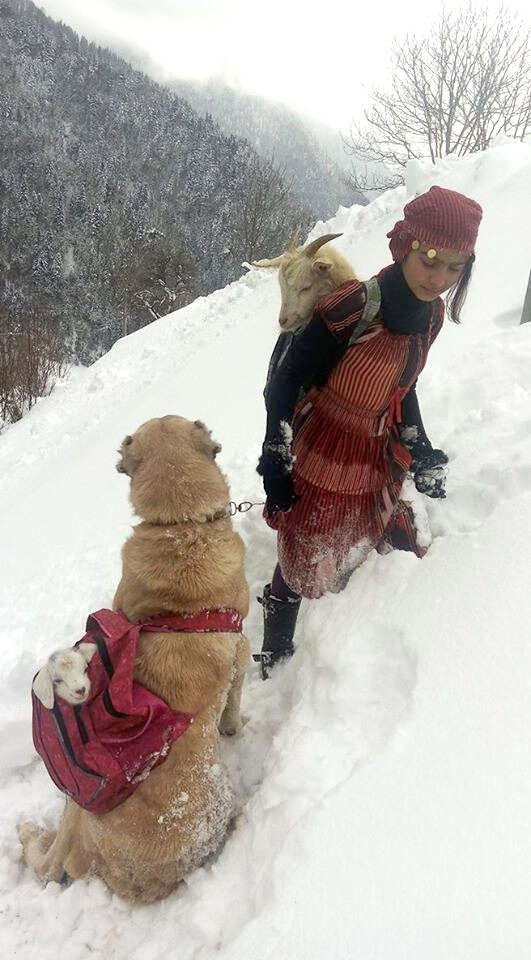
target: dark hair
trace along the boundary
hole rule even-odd
[[[473,265],[475,260],[475,255],[472,253],[466,262],[463,270],[457,282],[451,289],[446,299],[446,310],[449,315],[452,322],[456,323],[460,323],[460,314],[466,298]]]

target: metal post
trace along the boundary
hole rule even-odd
[[[522,312],[520,323],[521,324],[528,322],[531,322],[531,272],[530,272],[527,289]]]

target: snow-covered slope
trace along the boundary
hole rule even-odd
[[[1,633],[0,762],[0,940],[5,958],[140,960],[230,960],[528,960],[531,948],[531,593],[529,589],[531,522],[531,325],[517,326],[531,263],[531,146],[511,142],[464,159],[441,161],[435,168],[411,165],[407,186],[385,194],[367,207],[341,211],[325,228],[345,232],[338,245],[365,277],[389,261],[386,233],[400,215],[406,199],[436,183],[466,192],[485,207],[474,277],[461,328],[447,322],[418,388],[430,438],[450,453],[448,499],[425,503],[435,541],[423,562],[404,553],[370,557],[342,594],[302,604],[296,656],[264,685],[251,670],[245,695],[246,727],[223,749],[241,800],[241,813],[221,855],[162,904],[134,909],[112,896],[100,881],[42,888],[21,863],[15,823],[31,816],[52,826],[63,806],[31,745],[29,688],[34,669],[51,649],[79,638],[88,612],[110,603],[119,574],[119,551],[132,521],[125,478],[113,470],[121,438],[151,416],[175,413],[204,420],[224,446],[220,461],[230,480],[234,499],[262,500],[255,464],[264,424],[261,390],[276,329],[278,294],[275,272],[257,272],[121,341],[89,370],[77,370],[23,420],[0,436]],[[247,571],[252,593],[259,592],[275,563],[275,540],[256,509],[234,521],[247,543]],[[245,627],[255,650],[260,645],[259,605],[253,606]]]

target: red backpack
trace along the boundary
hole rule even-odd
[[[133,624],[121,613],[103,609],[88,617],[85,636],[78,643],[94,643],[98,647],[87,668],[91,684],[89,698],[75,707],[56,697],[52,709],[46,709],[32,691],[33,715],[33,742],[56,786],[86,810],[99,814],[107,812],[125,800],[158,764],[163,762],[173,742],[187,730],[194,718],[190,714],[176,713],[160,698],[132,679],[139,631],[214,631],[241,632],[242,621],[236,610],[208,611],[192,616],[151,619],[148,623]]]

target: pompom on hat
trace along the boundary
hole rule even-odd
[[[415,241],[414,249],[418,249],[419,242],[428,246],[436,251],[447,249],[466,254],[473,254],[478,231],[482,216],[482,207],[473,200],[458,192],[436,186],[435,185],[404,206],[404,219],[397,222],[387,236],[390,240],[389,245],[394,261],[401,261],[406,257]]]

